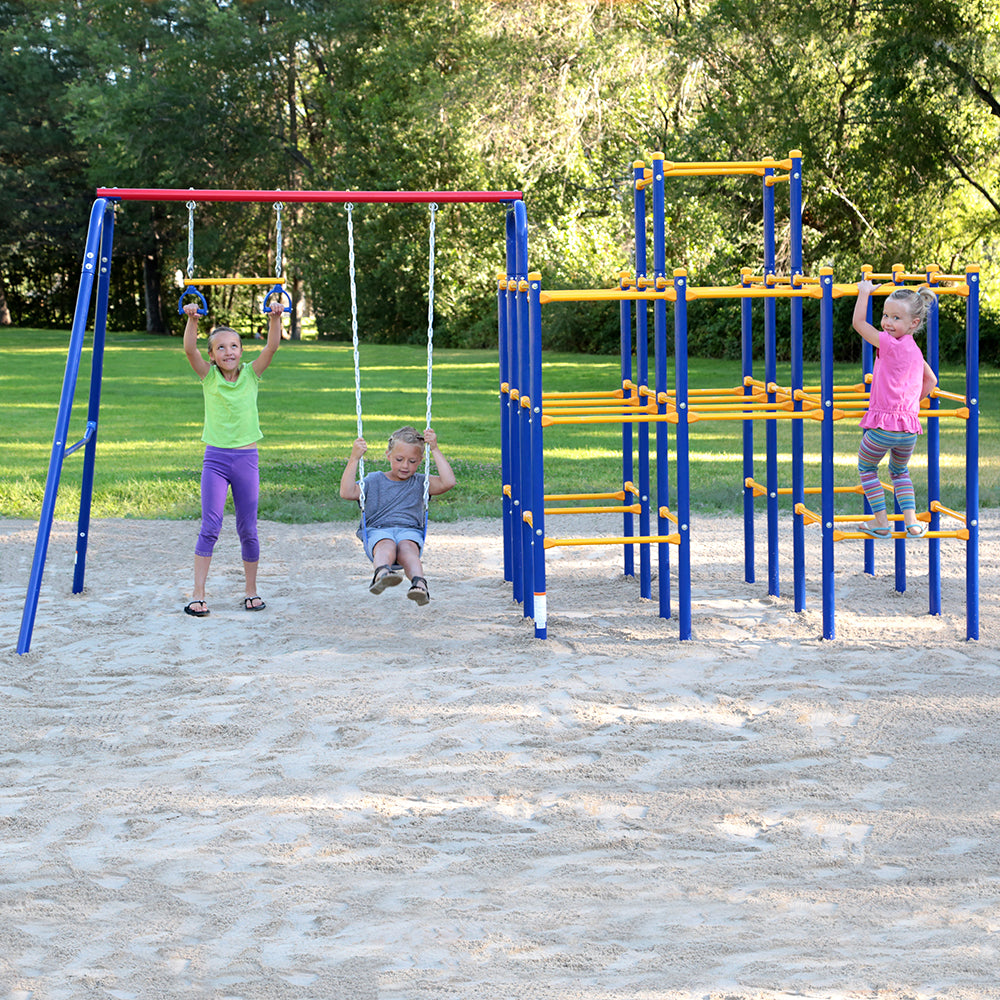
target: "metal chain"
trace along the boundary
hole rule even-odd
[[[432,385],[434,300],[436,212],[438,207],[435,203],[430,203],[429,250],[428,307],[427,360],[426,409],[426,426],[431,427],[432,411]],[[429,510],[430,448],[425,444],[424,510]]]
[[[353,353],[355,378],[355,394],[357,425],[357,438],[363,438],[363,430],[359,344],[357,309],[357,300],[353,222],[353,203],[346,203],[349,259],[349,267]],[[365,504],[364,477],[364,456],[359,459],[358,469],[359,489],[359,504],[363,513]]]
[[[190,280],[194,274],[194,212],[196,203],[192,200],[185,203],[188,210],[188,248],[187,271],[187,276]]]
[[[283,203],[277,202],[274,206],[276,214],[276,257],[275,272],[276,278],[280,280],[282,273],[282,215]]]

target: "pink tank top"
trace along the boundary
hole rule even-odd
[[[923,429],[918,415],[924,372],[924,356],[911,334],[897,339],[881,330],[870,390],[869,408],[860,422],[861,427],[921,434]]]

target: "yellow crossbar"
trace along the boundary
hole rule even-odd
[[[546,538],[543,544],[544,548],[571,546],[602,545],[647,544],[657,544],[664,543],[680,545],[680,533],[663,536],[625,536],[596,538],[558,539]]]
[[[545,508],[544,514],[548,515],[561,515],[583,513],[631,513],[638,514],[642,511],[640,503],[627,506],[602,506],[554,508]]]
[[[278,278],[274,277],[264,278],[245,278],[236,277],[232,278],[188,278],[188,285],[194,286],[265,285],[285,285],[285,277]]]

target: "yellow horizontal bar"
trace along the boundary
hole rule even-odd
[[[679,419],[676,413],[652,415],[639,415],[625,414],[618,416],[587,416],[563,417],[541,416],[541,423],[543,427],[559,424],[565,424],[570,425],[592,423],[638,423],[663,422],[678,423]]]
[[[546,406],[544,413],[554,416],[572,416],[589,414],[615,416],[620,415],[624,416],[640,414],[647,414],[656,415],[655,407],[644,406],[637,403],[630,407],[619,403],[615,405],[593,406],[588,407],[582,406],[570,406],[566,405],[553,407]]]
[[[237,278],[193,278],[187,279],[188,285],[217,286],[242,285],[284,285],[286,281],[285,277],[278,278],[274,277],[266,278]]]
[[[543,544],[545,548],[572,546],[596,545],[655,544],[667,543],[672,544],[680,544],[680,534],[672,534],[665,536],[628,536],[570,539],[556,539],[546,538]]]
[[[938,501],[932,501],[930,504],[930,509],[936,512],[943,513],[952,518],[957,520],[966,525],[967,520],[965,515],[946,507]]]
[[[565,290],[555,290],[541,291],[539,297],[540,303],[583,301],[622,301],[645,300],[659,300],[676,301],[676,292],[672,289],[666,289],[660,292],[652,291],[638,291],[617,289]]]
[[[621,399],[625,398],[622,389],[617,390],[595,391],[561,392],[543,392],[542,397],[543,401],[567,399],[565,400],[590,399]]]
[[[760,413],[756,412],[712,413],[703,414],[689,410],[688,423],[692,423],[700,421],[727,420],[750,420],[811,419],[819,421],[823,421],[823,413],[819,410],[804,410],[795,412],[772,412]],[[839,419],[846,414],[835,409],[833,413],[833,419]]]
[[[663,160],[663,168],[665,172],[678,168],[687,169],[705,169],[712,170],[733,169],[766,168],[792,170],[793,162],[791,158],[779,160],[769,156],[756,160],[730,161],[698,161],[680,162]]]
[[[602,506],[555,508],[545,508],[544,514],[548,515],[559,515],[585,513],[631,513],[638,514],[642,511],[640,503],[628,506]]]
[[[910,536],[904,531],[892,532],[890,537],[894,540],[907,538],[911,541],[933,538],[955,538],[965,540],[970,539],[970,533],[966,528],[954,531],[925,531],[921,536]],[[844,532],[834,529],[833,534],[833,540],[836,541],[856,539],[871,540],[871,536],[863,532]]]
[[[626,497],[624,490],[617,492],[581,493],[559,494],[546,494],[543,498],[545,502],[561,502],[580,499],[617,499],[621,501],[625,501]]]

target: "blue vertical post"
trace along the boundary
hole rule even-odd
[[[873,374],[874,356],[874,347],[866,340],[862,339],[862,372],[865,391],[870,399],[871,384],[868,378]],[[863,543],[863,572],[869,575],[874,575],[874,540],[866,539]],[[869,297],[866,316],[869,323],[873,322],[874,307],[872,298]],[[866,495],[863,499],[863,509],[866,515],[870,515],[872,511]],[[866,267],[862,268],[863,276],[867,277],[870,269]]]
[[[634,163],[633,201],[635,237],[635,269],[637,288],[647,275],[646,209],[645,186],[638,183],[645,180],[645,165],[641,160]],[[650,499],[651,491],[649,432],[649,424],[644,422],[637,426],[639,474],[637,485],[640,494],[639,535],[649,538],[651,530]],[[648,305],[646,300],[636,300],[636,380],[639,387],[649,388],[648,339]],[[647,599],[652,598],[651,547],[647,542],[639,546],[640,570],[640,597]]]
[[[927,495],[929,508],[931,500],[940,500],[940,421],[933,415],[940,411],[940,401],[932,396],[929,402],[931,415],[926,424],[927,472]],[[942,610],[941,539],[931,537],[927,542],[928,564],[928,607],[930,615],[940,615]],[[939,370],[939,310],[940,300],[936,297],[928,312],[926,340],[927,344],[926,359],[936,374]],[[941,515],[935,510],[931,515],[931,530],[938,530]],[[933,277],[928,273],[928,282]]]
[[[803,273],[802,218],[802,153],[798,150],[791,150],[790,155],[792,162],[789,180],[790,275],[793,286]],[[794,296],[790,301],[790,384],[793,394],[804,387],[804,371],[803,298]],[[805,521],[803,516],[793,513],[793,605],[796,612],[803,612],[806,606]],[[802,419],[792,419],[791,424],[792,484],[792,512],[805,503],[804,428]],[[801,400],[795,400],[794,411],[799,412],[803,409]]]
[[[97,442],[109,295],[111,260],[114,232],[114,208],[105,212],[100,254],[94,322],[90,389],[88,407],[88,435],[86,439],[77,530],[77,543],[74,567],[73,593],[83,593],[96,461],[96,446]]]
[[[508,283],[508,316],[510,320],[509,352],[508,363],[511,386],[508,400],[510,427],[511,461],[511,510],[513,599],[519,603],[524,601],[526,568],[523,561],[522,532],[522,519],[524,499],[522,495],[523,463],[529,461],[529,455],[522,455],[522,439],[520,434],[519,409],[522,340],[526,341],[525,318],[522,314],[518,289],[521,281],[526,280],[527,264],[527,230],[526,209],[523,202],[515,202],[514,207],[514,267]]]
[[[894,540],[895,560],[895,590],[899,593],[906,593],[906,545],[904,537]],[[905,284],[904,276],[905,270],[902,264],[895,264],[892,269],[894,277],[894,283],[901,286]],[[901,515],[901,510],[894,490],[892,501],[892,510],[895,515]],[[901,521],[893,522],[890,518],[890,526],[901,523]]]
[[[747,485],[747,481],[754,478],[754,434],[753,419],[742,419],[743,470],[744,560],[745,570],[745,583],[755,583],[755,498],[753,486]],[[745,295],[741,300],[741,346],[743,393],[746,398],[754,393],[753,387],[747,384],[747,379],[752,378],[754,369],[752,324],[753,299]],[[752,268],[746,267],[741,270],[741,283],[744,288],[750,288]]]
[[[29,651],[56,503],[63,462],[70,449],[67,444],[71,414],[95,280],[99,267],[104,230],[108,217],[113,215],[113,205],[108,199],[98,198],[92,207],[65,369],[33,559],[22,617],[17,652],[23,654]]]
[[[674,314],[675,364],[675,402],[679,419],[676,434],[676,514],[680,539],[678,557],[678,620],[680,641],[692,638],[691,595],[691,535],[690,514],[688,360],[687,273],[682,269],[674,269],[674,287],[676,294]]]
[[[777,420],[765,420],[768,560],[768,594],[775,596],[780,596],[778,527],[779,523],[779,484],[777,450]],[[775,272],[775,228],[773,168],[767,167],[763,182],[763,206],[764,268],[765,284]],[[765,384],[769,386],[776,381],[776,300],[770,296],[764,299],[765,373]],[[776,399],[776,395],[768,390],[767,401],[773,403]]]
[[[966,394],[969,417],[966,423],[966,524],[969,534],[966,547],[967,640],[979,639],[979,417],[979,316],[980,272],[978,266],[971,266],[966,269],[968,292],[966,303]]]
[[[662,153],[655,153],[653,163],[653,231],[654,253],[654,288],[661,292],[666,287],[665,243],[664,161]],[[666,402],[659,402],[667,392],[666,307],[665,298],[654,299],[654,353],[657,411],[662,417],[667,411]],[[659,515],[659,508],[670,506],[669,471],[669,438],[667,422],[662,420],[656,423],[657,485],[658,536],[670,534],[670,520]],[[670,594],[670,543],[661,542],[657,545],[658,571],[659,615],[665,619],[671,616]]]
[[[623,396],[626,391],[624,383],[633,381],[632,358],[632,312],[630,300],[623,299],[620,303],[620,368]],[[622,483],[634,482],[633,435],[633,424],[625,420],[622,424]],[[623,575],[634,577],[634,546],[626,543],[623,548]],[[627,538],[634,535],[634,514],[630,512],[623,512],[623,537]],[[625,503],[630,506],[633,499],[626,492]],[[620,281],[620,288],[625,283]]]
[[[506,275],[498,277],[498,342],[501,456],[501,503],[503,538],[503,572],[505,582],[513,582],[512,555],[512,530],[511,497],[507,494],[512,480],[511,467],[510,412],[509,392],[511,376],[509,366],[509,343],[511,320],[508,314],[508,285],[515,266],[514,217],[512,209],[507,210],[505,224],[506,248]]]
[[[534,620],[536,638],[547,638],[547,617],[544,512],[544,461],[543,430],[541,421],[543,384],[542,371],[542,341],[540,295],[541,275],[534,271],[529,275],[528,304],[530,379],[527,384],[530,404],[530,440],[532,479],[530,504],[532,515],[529,527],[532,543],[532,616]]]
[[[832,640],[835,636],[834,541],[834,436],[833,391],[833,268],[823,267],[820,271],[820,286],[822,293],[820,308],[821,368],[821,402],[823,409],[821,432],[821,493],[823,638]]]
[[[536,471],[532,465],[530,413],[528,407],[531,370],[534,360],[531,354],[529,320],[528,281],[526,276],[518,279],[517,306],[519,342],[518,347],[518,389],[516,426],[521,462],[521,473],[519,485],[519,502],[515,517],[516,537],[520,545],[523,571],[523,616],[531,619],[534,614],[532,582],[533,576],[533,556],[531,526],[524,515],[530,509],[534,479]]]

